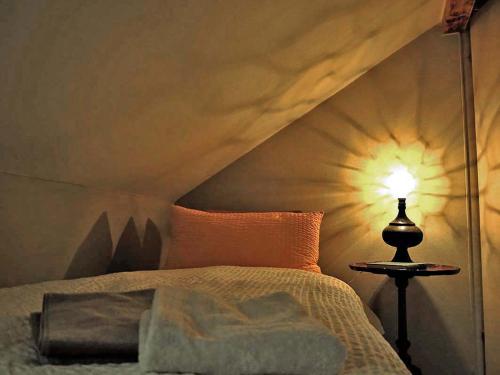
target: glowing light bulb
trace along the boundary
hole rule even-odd
[[[414,190],[417,184],[417,182],[405,166],[398,166],[391,169],[391,174],[382,181],[387,189],[387,192],[391,194],[395,198],[406,198],[410,192]]]

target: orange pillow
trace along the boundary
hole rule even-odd
[[[222,265],[272,267],[293,268],[316,272],[321,272],[317,264],[319,256],[319,237],[321,221],[323,216],[322,212],[299,213],[287,212],[208,212],[184,208],[173,205],[171,219],[171,240],[167,255],[165,268],[169,269],[184,268],[191,268]]]

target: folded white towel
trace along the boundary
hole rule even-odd
[[[143,314],[140,324],[139,363],[144,371],[192,373],[225,375],[246,374],[306,374],[331,375],[340,372],[346,357],[346,351],[342,343],[319,321],[309,316],[301,305],[288,293],[280,292],[249,299],[243,301],[183,288],[163,287],[156,290],[152,308]]]

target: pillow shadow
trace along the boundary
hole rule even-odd
[[[104,274],[112,258],[113,245],[108,217],[107,212],[103,212],[96,221],[83,241],[78,248],[69,265],[64,275],[64,279],[70,279],[95,276]]]
[[[146,223],[144,237],[142,243],[133,217],[130,217],[119,239],[113,256],[106,271],[107,273],[126,272],[145,270],[155,270],[159,268],[162,246],[162,240],[161,235],[155,223],[149,217]]]
[[[118,241],[115,251],[113,253],[113,241],[107,212],[103,212],[95,222],[75,253],[64,275],[64,279],[71,279],[97,276],[110,273],[145,270],[155,270],[159,268],[162,246],[162,240],[160,232],[155,223],[149,217],[146,223],[144,237],[142,243],[133,217],[130,217]]]

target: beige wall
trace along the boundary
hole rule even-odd
[[[321,231],[320,264],[324,272],[348,281],[382,318],[390,342],[394,341],[396,321],[396,297],[393,282],[382,276],[359,274],[347,269],[350,261],[390,259],[394,252],[384,244],[381,238],[381,230],[396,214],[396,201],[380,193],[380,180],[395,162],[406,164],[419,181],[417,192],[409,197],[409,216],[419,222],[425,236],[422,245],[410,251],[413,260],[458,265],[464,270],[457,276],[412,279],[408,292],[409,335],[413,345],[410,350],[416,364],[423,369],[424,374],[466,374],[474,371],[474,354],[472,309],[470,299],[466,228],[464,177],[464,154],[458,38],[454,35],[443,37],[440,29],[433,29],[402,49],[336,95],[182,198],[179,202],[191,207],[206,208],[260,210],[324,210],[326,214]]]
[[[486,348],[486,368],[488,374],[500,374],[500,358],[497,351],[500,346],[500,188],[500,36],[500,1],[490,1],[478,14],[471,26],[473,71],[474,75],[476,125],[478,142],[481,225],[484,313],[484,317]]]
[[[139,227],[150,216],[161,232],[165,234],[165,206],[203,181],[324,100],[439,21],[441,4],[436,0],[310,1],[298,0],[244,1],[149,0],[143,1],[18,0],[0,2],[0,220],[2,224],[0,250],[0,286],[62,277],[101,214],[107,211],[114,246],[129,216],[133,214]],[[100,263],[90,267],[93,274],[103,267]],[[109,237],[101,247],[109,249]]]
[[[149,218],[158,231],[166,226],[168,207],[167,202],[156,198],[113,191],[107,191],[76,185],[64,184],[30,178],[0,174],[0,188],[2,224],[0,227],[2,272],[0,274],[0,284],[5,285],[13,285],[25,282],[99,275],[105,273],[110,262],[112,253],[125,229],[127,221],[132,217],[141,241],[146,233],[146,224]],[[139,253],[143,250],[136,246],[135,251]]]

